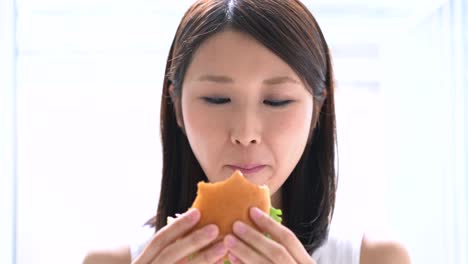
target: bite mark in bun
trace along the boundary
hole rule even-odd
[[[235,221],[239,220],[255,228],[256,227],[249,217],[249,208],[256,207],[268,214],[271,206],[269,189],[266,185],[260,186],[250,182],[244,177],[240,171],[236,170],[229,178],[224,181],[213,183],[198,182],[198,188],[197,195],[191,207],[196,208],[200,210],[202,217],[195,228],[199,228],[209,224],[216,224],[220,230],[219,235],[221,238],[230,233],[233,233],[232,228]]]

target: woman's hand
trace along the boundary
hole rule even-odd
[[[228,235],[224,238],[224,242],[229,252],[229,256],[231,263],[282,263],[294,263],[317,264],[308,253],[293,232],[273,219],[262,211],[257,208],[250,208],[250,214],[251,218],[259,228],[261,232],[239,221],[234,224],[233,229],[235,235]],[[263,233],[269,234],[271,238],[266,237]]]
[[[184,263],[188,261],[189,256],[196,252],[198,253],[190,260],[190,263],[214,263],[222,258],[227,252],[227,251],[222,241],[215,244],[201,251],[205,247],[214,241],[218,235],[220,229],[215,225],[208,225],[192,232],[188,233],[196,224],[200,218],[200,212],[196,209],[191,209],[179,217],[172,223],[166,226],[156,233],[152,239],[142,252],[132,264],[176,263]]]

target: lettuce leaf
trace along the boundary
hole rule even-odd
[[[273,207],[270,207],[270,217],[272,217],[276,222],[281,223],[282,221],[282,211],[281,209],[277,209]]]

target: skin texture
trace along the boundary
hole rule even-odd
[[[192,149],[206,175],[211,182],[216,182],[226,179],[234,172],[227,164],[257,163],[266,164],[266,168],[255,174],[247,175],[248,180],[256,184],[265,184],[271,189],[273,206],[278,206],[281,199],[278,191],[299,160],[304,150],[310,130],[310,125],[312,118],[313,98],[299,78],[289,66],[274,54],[246,34],[230,31],[225,31],[215,35],[203,43],[196,52],[185,76],[181,98],[173,97],[175,104],[181,103],[181,109],[176,108],[179,126],[185,131]],[[190,263],[215,263],[228,253],[232,263],[315,263],[291,230],[271,219],[267,214],[253,208],[249,211],[251,219],[260,229],[255,230],[238,221],[233,224],[233,233],[226,236],[224,240],[206,248],[216,237],[219,231],[216,226],[209,225],[201,229],[192,230],[200,218],[198,210],[190,210],[171,224],[158,231],[139,257],[135,260],[133,264],[187,262],[187,256],[194,252],[200,252]],[[364,236],[361,248],[361,264],[382,263],[411,263],[407,252],[399,243],[371,240]],[[85,260],[85,264],[102,263],[130,263],[129,249],[117,251],[96,251],[89,254]],[[270,102],[290,100],[289,104],[279,107],[272,106]],[[223,98],[223,104],[213,104],[213,100],[205,98]],[[277,77],[286,77],[292,81],[286,82],[282,79],[271,79]],[[208,75],[219,76],[215,78],[202,77]],[[262,234],[267,233],[271,235],[271,239]]]

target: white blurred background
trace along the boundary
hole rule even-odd
[[[0,0],[0,263],[80,263],[88,249],[118,247],[142,236],[141,226],[157,209],[161,166],[159,123],[159,104],[165,64],[170,45],[181,17],[193,1],[136,0],[132,1],[85,0]],[[333,227],[340,234],[364,231],[377,236],[397,239],[406,245],[414,263],[467,263],[467,191],[468,183],[465,170],[467,139],[465,132],[467,122],[468,64],[468,1],[464,0],[315,0],[302,0],[315,15],[332,49],[337,83],[337,108],[340,172],[338,196]]]

